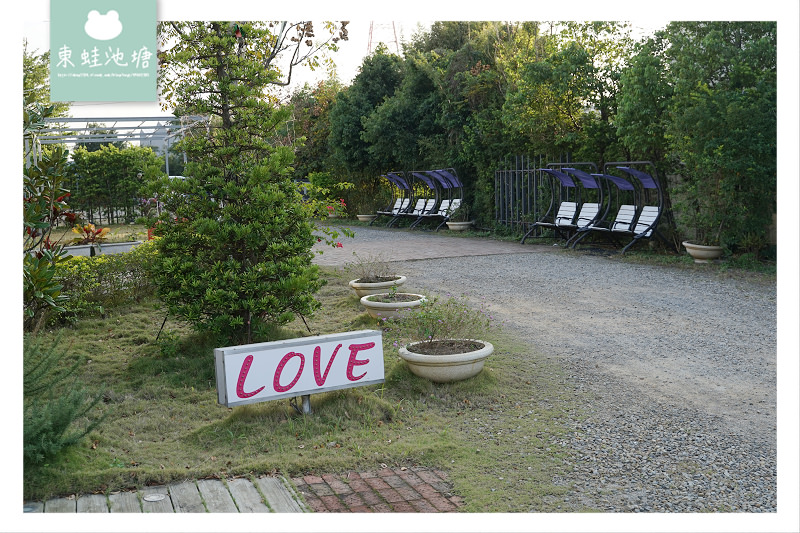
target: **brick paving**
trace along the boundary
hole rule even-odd
[[[388,467],[372,472],[350,472],[339,475],[332,474],[314,475],[292,478],[291,480],[307,505],[315,512],[453,512],[463,505],[463,501],[457,496],[453,495],[445,473],[439,470],[416,467]]]

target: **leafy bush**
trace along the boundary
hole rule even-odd
[[[73,161],[67,172],[68,184],[72,192],[72,206],[77,210],[93,215],[96,210],[105,211],[109,220],[116,223],[120,210],[125,212],[123,220],[134,220],[140,207],[137,197],[140,193],[142,182],[163,174],[160,170],[164,162],[162,157],[158,157],[149,147],[126,147],[121,149],[116,146],[107,144],[94,151],[90,151],[83,147],[77,147],[73,154]]]
[[[87,416],[100,400],[101,396],[92,397],[77,380],[71,378],[82,363],[79,359],[67,367],[64,360],[66,352],[58,349],[59,339],[55,340],[51,346],[44,346],[41,341],[30,337],[25,339],[23,355],[24,359],[24,376],[23,380],[24,396],[23,453],[25,464],[35,465],[41,463],[61,450],[78,442],[101,422],[100,417],[88,421]]]
[[[130,252],[90,257],[80,256],[71,257],[57,265],[56,276],[63,288],[63,293],[69,298],[62,305],[64,309],[59,315],[61,319],[71,321],[82,316],[100,315],[104,313],[105,308],[127,302],[136,301],[155,292],[155,286],[151,277],[152,266],[157,256],[157,250],[153,241],[148,241],[134,247]]]
[[[775,22],[672,22],[667,29],[669,70],[675,80],[666,135],[671,149],[680,159],[682,180],[674,193],[679,218],[688,231],[694,231],[692,241],[701,244],[720,244],[731,249],[742,247],[759,249],[767,240],[767,232],[776,209],[777,155],[777,31]]]
[[[448,297],[443,301],[438,298],[424,301],[419,307],[399,310],[399,318],[383,319],[384,331],[395,347],[418,341],[429,343],[446,340],[459,339],[481,339],[500,325],[489,312],[484,304],[477,308],[470,305],[466,295],[458,297]]]
[[[155,276],[161,299],[168,304],[171,314],[189,320],[198,330],[216,332],[229,342],[245,342],[266,323],[283,324],[293,319],[296,314],[307,315],[320,306],[312,297],[322,284],[310,250],[316,239],[295,184],[284,175],[290,153],[280,149],[266,165],[254,167],[237,181],[208,176],[202,181],[192,176],[178,186],[187,197],[166,199],[166,205],[178,218],[157,225],[159,256]],[[225,199],[219,203],[202,194],[204,186],[213,191],[211,197]]]
[[[69,211],[65,201],[70,193],[62,187],[69,153],[61,147],[42,149],[37,140],[38,131],[45,127],[44,119],[52,114],[54,106],[44,107],[25,101],[24,105],[23,135],[25,150],[25,167],[23,173],[23,313],[25,330],[30,331],[38,327],[50,311],[61,311],[65,298],[54,275],[56,266],[64,257],[63,246],[50,240],[52,227],[62,218],[71,223],[75,221],[75,214]]]

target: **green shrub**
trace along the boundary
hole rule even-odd
[[[62,320],[72,321],[81,316],[103,315],[106,307],[139,300],[154,293],[155,287],[149,275],[157,254],[156,245],[151,241],[147,241],[125,253],[93,256],[95,257],[74,256],[58,264],[56,276],[63,287],[62,292],[69,298],[62,304],[65,310],[58,315]]]
[[[159,297],[169,306],[170,314],[191,322],[197,330],[216,333],[231,343],[247,343],[274,324],[285,324],[298,315],[308,315],[320,306],[312,297],[323,283],[319,278],[317,266],[312,264],[311,247],[317,240],[295,184],[284,175],[292,154],[285,150],[279,150],[263,165],[254,167],[237,181],[207,176],[203,181],[192,176],[179,185],[187,197],[167,199],[166,204],[178,218],[157,224],[159,257],[155,273]],[[213,191],[212,198],[225,198],[219,203],[200,193],[204,187]]]
[[[92,397],[77,380],[71,379],[81,364],[79,359],[70,365],[64,360],[66,352],[58,348],[59,340],[54,340],[51,346],[43,346],[42,342],[32,337],[26,337],[23,350],[24,366],[23,388],[24,392],[23,453],[25,464],[38,465],[63,449],[78,442],[100,423],[101,419],[88,420],[88,415],[101,399],[99,395]]]

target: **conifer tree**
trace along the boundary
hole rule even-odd
[[[160,24],[162,41],[173,43],[161,56],[162,91],[183,113],[208,117],[208,126],[183,140],[181,148],[187,153],[186,179],[171,184],[172,193],[164,199],[168,214],[158,226],[160,260],[155,273],[160,296],[168,305],[171,313],[192,322],[198,330],[211,331],[229,343],[248,343],[265,336],[272,326],[284,324],[297,315],[310,315],[319,305],[313,297],[322,284],[317,267],[311,264],[314,229],[292,177],[293,148],[274,141],[289,114],[288,108],[281,108],[267,91],[270,86],[287,82],[275,64],[282,51],[293,51],[288,74],[299,59],[314,60],[314,52],[346,36],[346,30],[335,36],[336,26],[329,27],[332,36],[322,45],[313,45],[313,26],[309,23],[295,25],[273,23],[178,22]],[[305,57],[299,52],[303,46],[307,51]]]

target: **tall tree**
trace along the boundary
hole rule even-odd
[[[41,54],[37,54],[33,51],[28,51],[28,45],[27,40],[23,42],[23,89],[26,100],[30,103],[36,103],[44,106],[48,106],[52,105],[51,117],[63,117],[68,115],[69,109],[69,104],[62,102],[50,102],[49,70],[50,60],[50,52],[48,51]]]
[[[777,161],[777,26],[775,22],[716,22],[673,22],[668,25],[664,35],[670,44],[666,52],[673,92],[669,108],[670,118],[666,131],[670,149],[680,161],[683,181],[678,192],[685,223],[695,230],[695,240],[717,242],[732,248],[757,249],[766,242],[766,232],[776,208]]]
[[[330,127],[329,142],[331,146],[333,159],[339,167],[350,174],[366,178],[387,170],[387,163],[373,158],[369,152],[369,143],[363,139],[364,128],[363,119],[367,117],[388,97],[394,94],[402,79],[402,61],[400,57],[389,53],[385,45],[380,45],[373,54],[363,60],[359,73],[348,88],[338,94],[330,113]]]
[[[300,136],[304,138],[302,144],[296,148],[295,177],[304,177],[313,172],[322,172],[330,170],[330,147],[328,143],[328,136],[330,129],[330,112],[337,94],[343,88],[336,78],[319,82],[313,89],[307,85],[293,93],[291,100],[293,111],[292,123],[287,126],[293,131],[295,137]]]
[[[621,75],[620,91],[618,97],[618,111],[615,122],[617,134],[628,152],[628,157],[632,160],[648,160],[661,163],[667,155],[667,148],[665,132],[669,117],[668,108],[672,95],[672,87],[668,81],[665,63],[664,50],[667,44],[663,38],[652,38],[638,45],[636,54],[631,58],[628,67],[624,69]],[[665,166],[659,170],[667,170]]]
[[[557,37],[557,49],[546,48],[545,53],[532,61],[517,64],[520,70],[514,90],[509,92],[506,108],[506,121],[513,134],[522,135],[529,140],[534,150],[541,153],[571,153],[578,159],[602,162],[618,156],[619,152],[612,124],[616,109],[616,97],[620,72],[631,44],[625,25],[613,22],[592,22],[588,23],[566,22]],[[535,33],[539,28],[531,28]]]
[[[382,162],[386,169],[393,168],[409,170],[438,165],[443,167],[446,149],[442,142],[444,132],[438,120],[441,114],[442,94],[438,82],[441,78],[436,67],[437,58],[427,54],[414,54],[402,63],[402,79],[393,94],[386,97],[371,113],[362,119],[363,131],[361,136],[363,141],[369,145],[368,152],[373,160]]]
[[[342,31],[320,45],[313,44],[310,24],[209,22],[165,22],[158,25],[162,41],[173,44],[160,55],[163,75],[162,84],[169,96],[188,114],[210,116],[207,132],[187,137],[181,144],[191,161],[187,165],[187,179],[174,182],[164,202],[171,216],[161,221],[158,231],[163,237],[159,242],[160,259],[156,275],[160,295],[173,313],[189,320],[199,329],[221,335],[228,343],[250,342],[298,315],[309,315],[319,306],[312,296],[321,286],[317,267],[311,264],[311,247],[316,241],[311,223],[291,177],[292,147],[273,142],[289,115],[289,108],[280,108],[267,93],[268,88],[289,81],[292,67],[302,61],[315,61],[315,52],[346,36]],[[281,53],[290,53],[288,74],[278,68]]]

